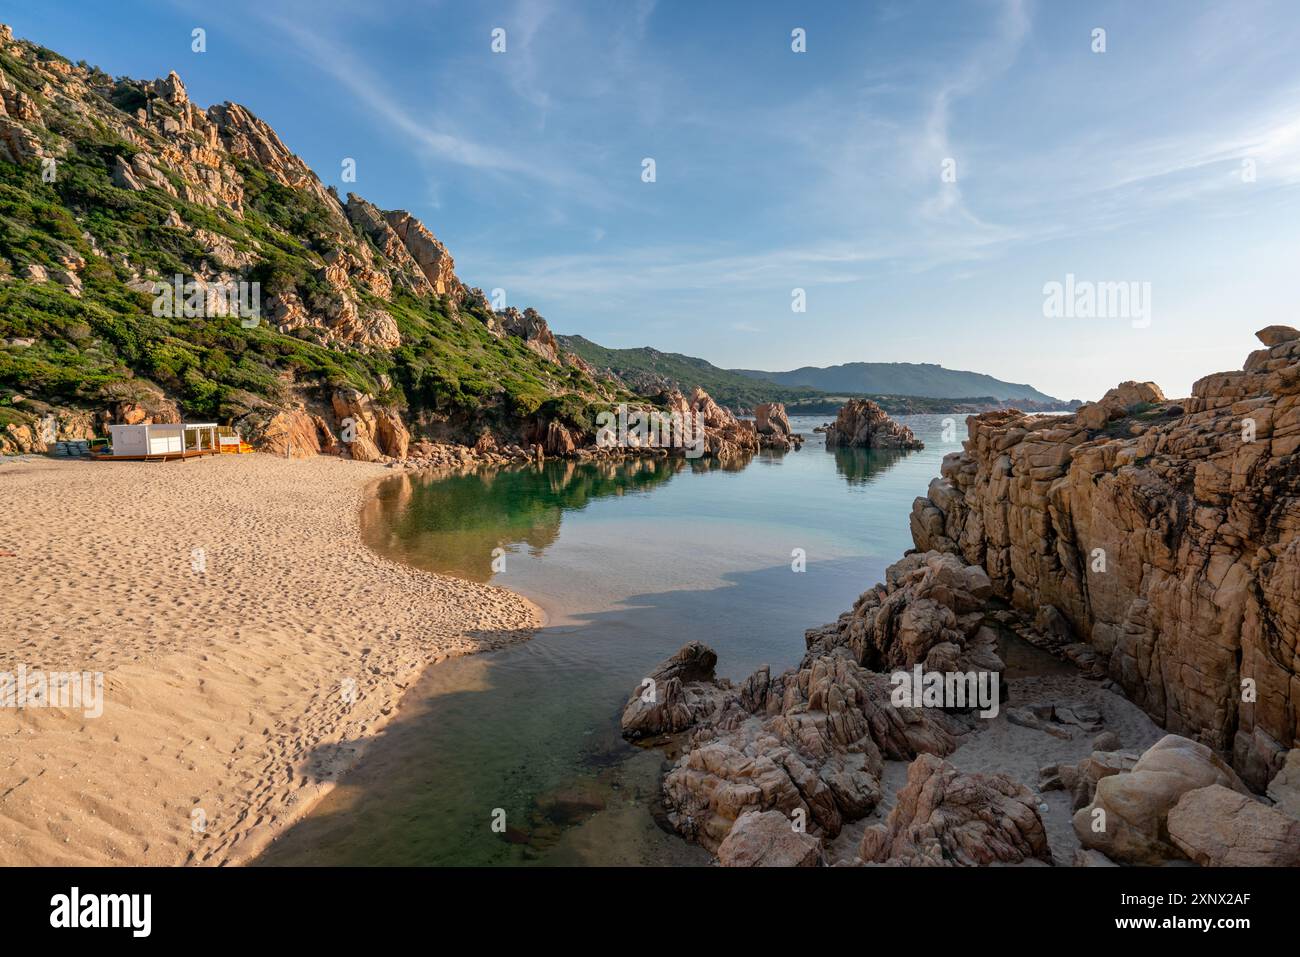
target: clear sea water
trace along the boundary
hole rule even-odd
[[[657,816],[664,751],[625,744],[617,726],[622,706],[646,672],[689,640],[702,640],[719,654],[718,674],[740,681],[763,662],[778,671],[799,662],[805,629],[832,621],[912,545],[907,523],[912,502],[939,472],[940,460],[967,436],[963,416],[955,416],[956,439],[943,441],[945,416],[901,416],[927,446],[916,452],[828,451],[813,429],[823,417],[796,417],[791,424],[810,439],[799,452],[760,455],[732,470],[675,460],[638,460],[616,465],[563,463],[440,479],[407,473],[384,482],[362,516],[363,536],[380,553],[421,568],[499,584],[527,596],[546,611],[549,624],[531,640],[501,651],[447,661],[431,668],[407,694],[400,713],[329,797],[267,850],[265,864],[482,865],[531,864],[706,864],[709,856],[666,830]],[[805,554],[805,572],[792,570],[796,548]],[[504,557],[504,570],[493,571],[493,552]]]

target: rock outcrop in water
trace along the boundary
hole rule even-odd
[[[706,391],[697,387],[688,398],[678,391],[671,390],[662,394],[658,399],[668,413],[679,417],[684,423],[696,422],[703,431],[703,449],[706,454],[726,461],[746,458],[760,450],[759,436],[752,422],[739,420],[728,410],[718,405]]]
[[[920,449],[925,446],[912,432],[910,428],[895,421],[874,401],[863,399],[851,399],[840,408],[836,419],[825,431],[826,448],[830,449],[841,447],[888,449]]]
[[[670,734],[688,729],[704,718],[717,712],[735,697],[728,694],[730,687],[716,682],[714,673],[717,657],[715,652],[698,642],[691,642],[657,667],[645,680],[642,687],[627,703],[621,719],[621,726],[626,737],[633,739],[651,735]]]
[[[715,654],[694,642],[660,665],[631,697],[623,714],[624,735],[634,738],[690,731],[683,756],[665,777],[663,790],[668,819],[684,836],[718,853],[741,817],[752,812],[778,812],[819,839],[834,838],[846,823],[866,817],[880,800],[882,761],[952,753],[960,736],[970,731],[972,719],[936,708],[895,705],[894,686],[882,669],[959,662],[969,669],[1001,670],[1002,664],[972,611],[990,587],[980,569],[964,568],[952,556],[934,555],[910,556],[887,571],[887,583],[872,590],[839,623],[807,633],[808,650],[799,666],[774,677],[765,665],[738,686],[714,678]],[[1000,791],[1005,786],[974,774],[972,782]],[[734,859],[749,860],[757,855],[748,851]],[[802,851],[800,842],[781,855]]]
[[[785,407],[782,403],[773,402],[760,404],[755,407],[754,427],[758,434],[760,445],[764,448],[770,448],[785,451],[801,448],[804,438],[792,430]]]
[[[762,435],[778,435],[789,436],[792,430],[784,404],[783,403],[762,403],[755,407],[755,423],[757,431]]]
[[[1102,670],[1160,725],[1228,755],[1243,780],[1261,791],[1280,768],[1300,729],[1300,416],[1300,331],[1275,325],[1257,334],[1265,347],[1250,354],[1242,371],[1213,374],[1195,383],[1192,398],[1170,403],[1152,383],[1126,383],[1071,416],[1036,416],[1005,410],[971,417],[965,451],[946,456],[939,477],[912,508],[912,533],[918,549],[949,552],[986,570],[995,593],[1029,615],[1046,610],[1095,655]]]

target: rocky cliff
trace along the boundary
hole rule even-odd
[[[910,519],[916,547],[953,553],[986,570],[994,590],[1063,643],[1085,643],[1106,673],[1161,726],[1230,756],[1234,769],[1258,791],[1279,771],[1300,730],[1300,455],[1300,332],[1271,326],[1258,334],[1264,347],[1250,354],[1242,371],[1218,373],[1197,381],[1191,398],[1169,402],[1153,383],[1125,383],[1072,416],[1046,416],[1004,411],[970,417],[965,451],[948,455],[925,497],[917,499]]]
[[[406,210],[384,210],[352,193],[344,202],[249,109],[233,102],[197,107],[176,72],[152,82],[110,76],[92,65],[75,64],[0,27],[0,451],[43,451],[51,439],[84,438],[109,421],[202,418],[231,422],[261,447],[300,455],[341,450],[358,458],[401,457],[412,434],[472,442],[487,428],[509,442],[562,430],[589,430],[588,409],[630,397],[624,388],[561,349],[543,317],[531,309],[494,312],[483,295],[459,280],[451,254],[426,225]],[[244,310],[234,309],[219,293],[236,287]],[[184,291],[159,309],[160,286]]]
[[[1191,398],[1171,403],[1153,383],[1126,382],[1067,417],[1000,411],[973,416],[964,452],[951,454],[910,517],[916,546],[834,623],[807,631],[803,661],[778,676],[765,665],[738,685],[714,676],[716,654],[695,642],[655,669],[630,698],[621,719],[625,736],[674,741],[681,755],[662,781],[668,823],[729,865],[846,863],[964,866],[1029,862],[1106,866],[1113,863],[1293,866],[1300,858],[1297,646],[1300,584],[1300,331],[1270,326],[1242,369],[1197,381]],[[969,699],[928,703],[889,694],[899,673],[996,676],[1005,706],[999,715],[971,710]],[[1082,666],[1078,674],[1007,678],[1001,648],[1022,655],[1015,633]],[[1019,747],[1051,753],[1056,740],[1069,759],[1040,767],[1038,781],[1027,780]],[[905,781],[890,795],[887,763],[909,760]],[[851,435],[879,416],[854,414],[840,432]],[[1041,796],[1056,789],[1069,792],[1066,809]],[[1094,735],[1080,762],[1076,734]],[[847,824],[867,819],[855,847]]]

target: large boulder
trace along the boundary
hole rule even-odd
[[[763,435],[788,435],[792,432],[785,407],[782,403],[763,403],[755,406],[755,422],[757,431]]]
[[[717,657],[715,651],[694,640],[657,666],[629,698],[621,718],[622,734],[629,739],[681,732],[693,726],[701,717],[709,715],[725,705],[735,694],[715,680],[714,673]]]
[[[1280,325],[1271,325],[1256,332],[1256,336],[1262,344],[1268,347],[1272,347],[1295,341],[1300,340],[1300,331],[1292,327]]]
[[[497,316],[501,329],[504,333],[521,339],[530,350],[548,361],[560,363],[560,351],[557,341],[544,318],[531,307],[520,311],[514,307],[508,307]]]
[[[307,458],[323,453],[334,453],[338,447],[336,438],[323,418],[304,409],[278,411],[266,423],[264,427],[256,430],[254,437],[254,445],[258,450],[278,456],[286,456],[296,458]]]
[[[926,754],[911,762],[906,781],[886,822],[866,829],[858,853],[864,862],[914,866],[971,866],[1020,863],[1029,860],[1052,863],[1047,837],[1033,793],[1006,775],[961,772],[937,756]]]
[[[1250,796],[1220,785],[1212,785],[1185,793],[1168,813],[1167,826],[1170,839],[1188,858],[1204,866],[1300,866],[1300,822],[1261,803]]]
[[[663,792],[669,820],[684,837],[716,853],[736,822],[748,812],[778,811],[786,821],[799,816],[810,829],[835,835],[842,823],[826,785],[813,770],[787,748],[780,747],[773,739],[748,742],[729,737],[693,747],[664,778]],[[874,786],[875,777],[862,781],[863,788]],[[879,790],[869,793],[873,807],[879,796]]]
[[[582,443],[583,437],[580,430],[566,425],[558,420],[552,419],[543,424],[539,423],[530,431],[527,438],[530,444],[540,444],[545,454],[551,456],[570,456]]]
[[[332,408],[339,426],[340,439],[352,459],[360,461],[376,461],[385,456],[400,459],[406,459],[411,439],[409,433],[397,409],[379,403],[371,396],[350,388],[340,388],[331,395]]]
[[[816,867],[821,858],[821,840],[797,829],[791,821],[778,811],[757,812],[749,811],[739,817],[718,849],[718,859],[721,866],[738,867]]]
[[[754,427],[762,447],[783,450],[801,447],[803,439],[801,435],[793,434],[784,404],[780,403],[761,403],[755,407]]]
[[[1100,401],[1100,405],[1114,410],[1126,412],[1138,406],[1162,403],[1166,401],[1164,394],[1155,382],[1140,382],[1129,380],[1107,391]]]
[[[1300,820],[1300,748],[1293,748],[1287,752],[1281,768],[1268,785],[1267,794],[1281,812]]]
[[[1229,766],[1205,745],[1176,735],[1166,735],[1143,754],[1129,772],[1102,777],[1097,783],[1092,803],[1077,811],[1073,819],[1074,830],[1085,848],[1097,850],[1114,860],[1136,864],[1159,864],[1184,857],[1182,851],[1170,838],[1166,820],[1170,811],[1187,792],[1217,784],[1249,797],[1249,791]]]

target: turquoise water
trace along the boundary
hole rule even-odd
[[[655,664],[694,638],[717,650],[719,674],[739,681],[764,662],[778,670],[798,663],[806,629],[835,619],[909,547],[909,508],[966,433],[958,416],[955,441],[943,442],[943,416],[902,417],[927,445],[917,452],[828,451],[812,430],[823,418],[797,418],[791,423],[811,440],[798,452],[758,455],[742,467],[726,469],[676,459],[578,465],[570,462],[440,479],[406,473],[383,483],[362,516],[363,537],[381,553],[422,568],[498,584],[524,594],[547,611],[548,625],[530,641],[499,652],[448,661],[431,668],[404,700],[401,712],[330,796],[270,848],[263,864],[707,864],[708,856],[665,830],[656,818],[663,751],[628,746],[618,734],[618,716],[631,691]],[[793,571],[795,549],[803,551],[806,571]]]

